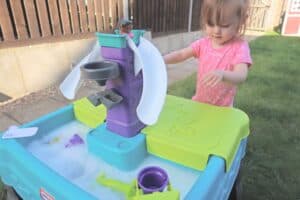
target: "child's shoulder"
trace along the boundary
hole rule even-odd
[[[202,42],[206,42],[206,43],[210,41],[211,40],[210,37],[206,36],[204,36],[198,39],[198,40]]]
[[[233,42],[232,44],[235,45],[240,46],[244,46],[244,45],[248,46],[248,41],[243,38],[236,38]]]
[[[209,37],[205,36],[200,38],[199,38],[195,41],[192,43],[192,45],[197,46],[203,46],[208,45],[210,41]]]
[[[237,51],[241,51],[241,50],[243,51],[249,49],[249,46],[248,41],[243,38],[238,38],[234,39],[230,44],[228,44],[232,50]]]

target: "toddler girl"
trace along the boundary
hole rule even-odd
[[[133,38],[133,36],[134,36],[132,32],[131,32],[133,27],[132,22],[132,21],[124,19],[123,18],[120,22],[120,34],[126,34],[130,37]]]
[[[201,23],[207,36],[194,42],[188,47],[171,53],[164,56],[164,60],[166,64],[172,64],[180,62],[192,57],[198,58],[198,68],[196,90],[195,94],[192,99],[201,102],[219,106],[232,106],[236,92],[237,85],[245,81],[248,73],[248,68],[252,65],[252,60],[250,54],[250,50],[247,42],[242,39],[245,29],[248,7],[248,0],[204,0],[201,12]]]

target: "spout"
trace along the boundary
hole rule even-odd
[[[117,78],[119,75],[120,74],[119,69],[118,63],[113,62],[109,61],[102,61],[98,62],[95,62],[87,63],[82,66],[81,67],[81,77],[84,79],[88,79],[97,81],[98,84],[102,86],[104,86],[106,82],[106,80],[113,79]]]
[[[106,82],[106,80],[97,80],[96,83],[97,81],[98,85],[103,86],[105,86]]]
[[[109,90],[105,90],[89,96],[88,98],[91,103],[95,106],[99,106],[102,102],[106,108],[109,109],[118,104],[123,100],[123,97],[114,92],[115,91]]]

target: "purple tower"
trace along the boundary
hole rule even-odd
[[[106,84],[106,88],[111,90],[124,98],[122,101],[108,110],[106,122],[107,122],[107,129],[125,137],[132,137],[138,134],[145,125],[139,120],[136,113],[136,109],[140,99],[142,93],[142,89],[143,81],[141,72],[136,77],[134,74],[134,65],[133,61],[134,55],[131,49],[127,45],[125,37],[124,36],[116,39],[125,40],[125,44],[124,47],[115,47],[118,45],[112,44],[106,44],[106,42],[101,42],[101,49],[102,57],[106,60],[108,60],[119,64],[119,70],[120,74],[118,78],[111,80],[107,80]]]

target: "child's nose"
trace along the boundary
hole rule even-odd
[[[216,25],[214,27],[214,33],[217,34],[221,33],[221,27]]]

